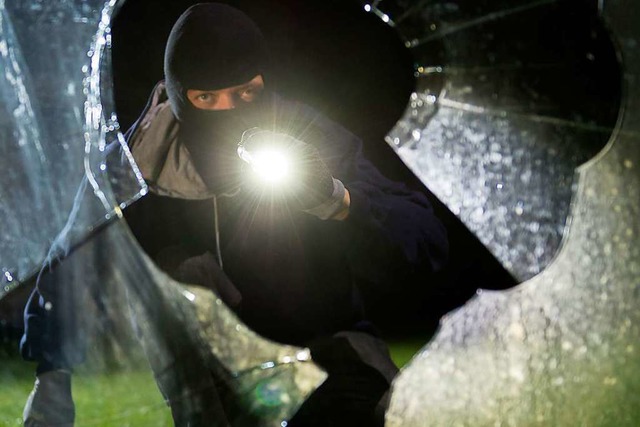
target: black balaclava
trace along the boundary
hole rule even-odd
[[[241,162],[236,154],[236,148],[243,131],[253,127],[268,127],[272,120],[273,95],[266,87],[271,85],[268,81],[269,57],[265,39],[256,24],[244,13],[228,5],[216,3],[205,3],[192,6],[183,13],[173,27],[166,46],[164,65],[167,94],[174,114],[180,123],[180,137],[192,155],[196,168],[209,188],[215,191],[224,191],[236,185]],[[251,103],[237,105],[235,109],[218,111],[197,109],[187,98],[187,89],[216,90],[244,84],[258,75],[262,75],[265,82],[265,90],[259,98]]]

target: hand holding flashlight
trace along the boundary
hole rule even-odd
[[[315,147],[286,134],[254,128],[245,131],[238,146],[238,154],[250,167],[254,185],[284,198],[293,206],[324,219],[328,218],[338,209],[337,202],[341,205],[345,190],[341,182],[333,178],[331,173]]]
[[[290,152],[289,143],[286,136],[257,128],[253,128],[244,132],[237,150],[239,157],[249,165],[258,183],[275,186],[284,185],[291,174],[293,159]]]

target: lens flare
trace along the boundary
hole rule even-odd
[[[265,148],[257,151],[249,156],[250,158],[249,163],[260,179],[268,183],[273,184],[281,183],[285,181],[289,174],[290,166],[290,162],[286,153],[282,150]]]
[[[251,128],[244,132],[241,140],[238,145],[237,152],[240,158],[251,166],[255,180],[259,183],[281,187],[285,185],[292,175],[293,163],[292,155],[290,151],[290,145],[286,143],[286,136],[280,135],[273,132],[262,130],[258,128]]]

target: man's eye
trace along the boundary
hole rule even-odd
[[[252,87],[250,88],[244,89],[240,94],[240,98],[244,100],[244,101],[248,101],[250,102],[252,101],[260,94],[260,90]]]
[[[201,101],[206,102],[210,100],[211,99],[211,95],[209,94],[200,94],[202,95],[198,95],[197,99]]]

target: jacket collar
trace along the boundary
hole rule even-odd
[[[178,137],[179,123],[172,112],[167,97],[164,82],[159,82],[154,89],[148,104],[140,118],[137,122],[128,141],[129,147],[136,162],[151,191],[158,195],[185,199],[198,200],[211,198],[215,195],[207,187],[195,168],[190,153]]]

